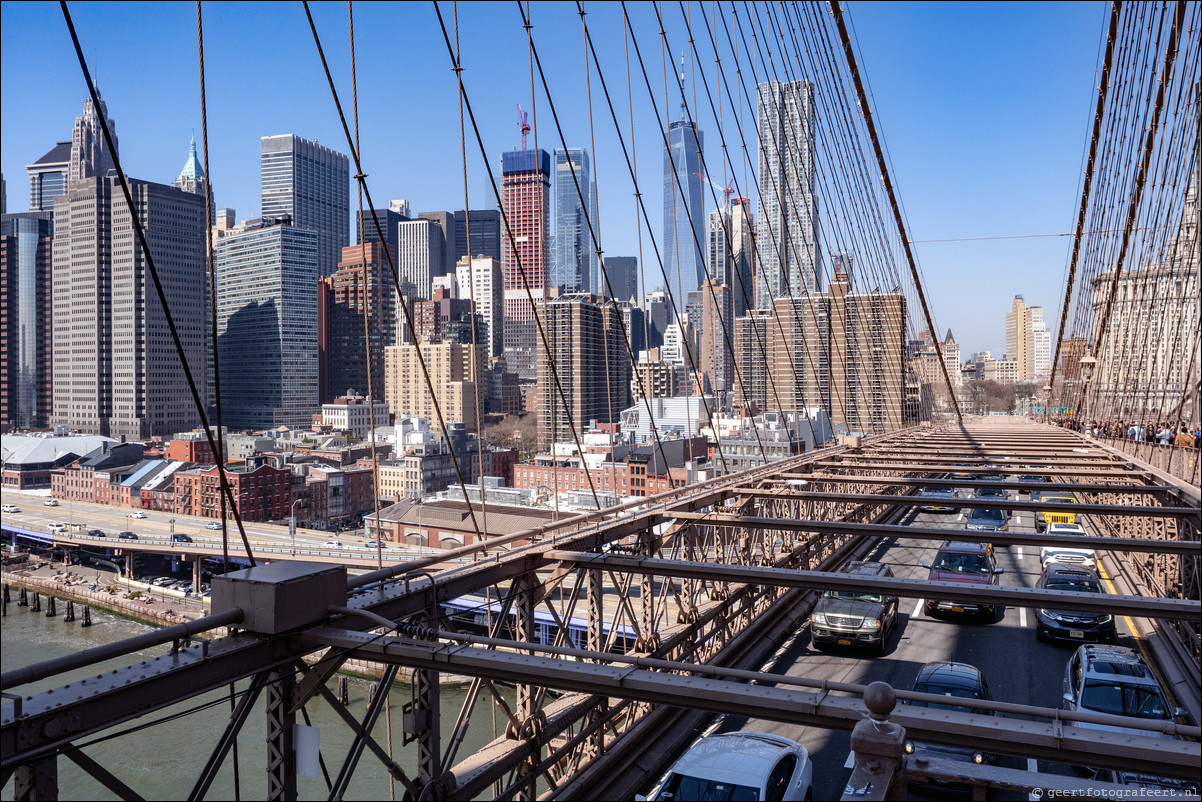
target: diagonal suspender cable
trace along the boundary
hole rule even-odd
[[[1118,255],[1113,268],[1113,275],[1100,323],[1096,324],[1097,336],[1093,344],[1094,353],[1098,352],[1106,332],[1115,296],[1117,292],[1130,240],[1130,236],[1139,206],[1158,129],[1166,88],[1177,54],[1177,43],[1187,7],[1187,0],[1178,0],[1171,29],[1166,47],[1162,72],[1158,84],[1154,106],[1144,140],[1144,146],[1128,208],[1126,223]]]
[[[386,240],[366,183],[366,176],[363,172],[358,149],[355,144],[324,53],[307,0],[303,0],[303,5],[310,28],[344,132],[356,166],[356,178],[371,210],[374,224],[381,243]],[[432,396],[442,436],[450,451],[457,478],[466,498],[467,494],[465,482],[458,457],[450,446],[451,442],[443,413],[437,399],[424,357],[421,352],[413,321],[407,305],[402,303],[405,321],[411,338],[415,345],[416,355],[421,368],[426,386]],[[400,295],[399,275],[390,251],[384,249],[396,293]],[[483,542],[484,538],[473,508],[469,503],[468,510],[478,540]]]
[[[195,406],[203,425],[208,443],[213,454],[217,455],[221,453],[217,446],[202,403],[196,383],[184,353],[183,345],[173,318],[149,247],[144,228],[136,210],[127,177],[121,166],[107,120],[102,118],[101,128],[119,179],[139,244],[173,340],[174,345]],[[99,97],[86,63],[75,27],[65,0],[59,2],[93,103],[98,110],[101,106]],[[255,560],[227,479],[224,466],[219,462],[217,467],[222,491],[229,499],[248,559],[252,567],[256,565]]]
[[[871,111],[857,65],[838,0],[828,0],[837,25],[849,67],[858,96],[860,108],[867,126],[881,173],[881,177],[888,195],[915,286],[928,328],[931,332],[941,370],[958,418],[962,422],[963,418],[947,368],[930,313],[898,204],[895,191],[888,171]]]
[[[1086,219],[1106,102],[1121,9],[1123,0],[1112,0],[1112,10],[1099,87],[1093,128],[1083,185],[1081,200],[1073,247],[1070,258],[1063,307],[1060,317],[1058,334],[1048,384],[1054,386],[1057,373],[1065,328],[1070,305],[1080,249],[1086,226]]]

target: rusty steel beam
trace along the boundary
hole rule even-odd
[[[551,551],[546,559],[637,574],[670,575],[674,577],[820,590],[854,591],[866,588],[905,598],[933,599],[953,599],[1030,608],[1040,607],[1202,622],[1202,608],[1195,601],[1109,594],[1092,594],[1009,586],[973,585],[891,577],[867,578],[857,575],[718,563],[705,563],[563,551]]]
[[[1175,495],[1180,491],[1176,487],[1164,485],[1127,485],[1064,483],[1033,483],[1029,482],[938,479],[919,477],[886,477],[785,473],[777,481],[801,480],[812,482],[822,482],[856,484],[894,485],[920,487],[928,486],[961,488],[976,487],[987,487],[1011,490],[1025,490],[1104,493],[1136,493],[1166,495]]]
[[[1202,507],[1184,507],[1087,504],[1083,503],[1068,505],[1044,504],[1038,501],[1013,501],[1009,500],[956,498],[951,500],[946,500],[949,506],[1038,512],[1043,511],[1072,512],[1079,514],[1179,518],[1195,520],[1202,514]],[[737,488],[733,491],[740,496],[778,499],[785,498],[801,501],[819,501],[842,502],[849,504],[890,504],[904,506],[919,506],[932,504],[935,500],[914,495],[864,494],[801,490],[790,488]],[[1046,495],[1053,495],[1060,491],[1060,485],[1051,485]]]
[[[1086,474],[1102,477],[1114,477],[1151,478],[1148,471],[1122,468],[1113,462],[1090,463],[1088,469],[1082,468],[1083,462],[1070,465],[1034,469],[1002,467],[993,462],[981,465],[963,466],[966,472],[1011,475],[1018,473],[1027,473],[1053,476]],[[864,471],[919,472],[946,473],[956,472],[957,465],[953,462],[944,463],[916,461],[898,463],[834,461],[824,460],[811,464],[817,468]]]
[[[831,534],[842,533],[881,537],[894,537],[942,542],[948,540],[991,543],[998,545],[1042,546],[1055,545],[1129,552],[1152,553],[1166,553],[1197,557],[1202,555],[1202,543],[1196,540],[1173,540],[1113,537],[1098,535],[1055,535],[1010,531],[993,531],[860,523],[836,521],[798,520],[704,513],[681,513],[671,516],[679,520],[690,520],[707,525],[742,526],[750,528],[825,533]]]
[[[849,730],[867,714],[862,700],[788,688],[749,684],[676,673],[655,672],[628,665],[605,665],[459,645],[388,638],[325,626],[304,635],[337,649],[355,649],[355,658],[471,676],[486,676],[503,682],[538,682],[543,687],[763,719],[804,726]],[[1199,742],[1067,726],[1059,721],[1034,721],[902,705],[890,715],[890,721],[902,725],[913,738],[936,743],[961,744],[967,740],[984,751],[1021,755],[1038,754],[1046,760],[1155,773],[1160,776],[1191,777],[1202,757]],[[1046,718],[1059,718],[1059,710],[1030,708]]]

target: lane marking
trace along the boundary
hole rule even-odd
[[[1020,628],[1027,628],[1027,611],[1025,607],[1019,607]]]
[[[844,769],[853,769],[855,760],[855,751],[849,751],[849,755],[844,764]]]
[[[1038,760],[1033,758],[1027,758],[1027,772],[1038,773]],[[1028,798],[1029,802],[1040,802],[1042,799],[1042,793],[1029,793]]]
[[[1019,561],[1023,560],[1023,554],[1022,547],[1018,545],[1017,550],[1017,560]]]
[[[915,607],[911,617],[917,617],[921,614],[925,599],[918,599]]]
[[[1175,690],[1171,684],[1167,683],[1156,662],[1151,655],[1145,642],[1132,618],[1126,615],[1121,615],[1122,619],[1126,624],[1131,636],[1135,641],[1138,650],[1146,663],[1152,670],[1163,690],[1173,697],[1173,701],[1178,701]],[[1111,594],[1116,594],[1117,590],[1099,558],[1097,564],[1099,575]]]

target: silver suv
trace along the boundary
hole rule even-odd
[[[1152,671],[1135,650],[1125,647],[1095,644],[1080,646],[1068,662],[1063,682],[1063,703],[1064,709],[1154,720],[1170,720],[1185,713],[1183,709],[1172,707]],[[1127,731],[1124,727],[1074,722],[1078,726],[1110,730]],[[1156,732],[1132,729],[1132,733],[1152,735]]]

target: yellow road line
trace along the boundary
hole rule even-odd
[[[1150,667],[1162,689],[1176,697],[1172,687],[1161,673],[1138,630],[1132,618],[1126,615],[1121,615],[1122,619],[1126,624],[1131,636],[1135,639],[1136,645],[1145,663]],[[1106,586],[1109,593],[1117,595],[1117,590],[1099,558],[1097,564],[1100,578]]]

